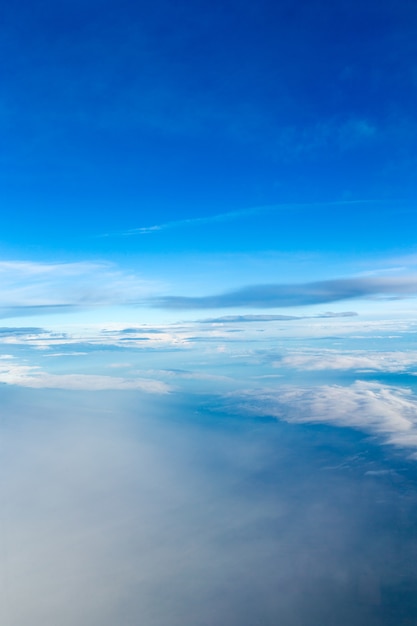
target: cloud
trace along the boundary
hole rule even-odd
[[[107,351],[127,350],[131,348],[138,348],[145,345],[152,350],[163,350],[176,348],[180,346],[184,346],[195,331],[195,329],[170,327],[153,328],[145,326],[138,328],[120,328],[109,329],[106,321],[105,328],[100,327],[100,323],[94,324],[80,328],[72,327],[67,332],[57,332],[34,328],[0,328],[0,344],[17,345],[39,350],[55,349],[62,353],[66,351],[88,353],[106,350]],[[220,331],[216,331],[207,328],[210,334],[220,335]]]
[[[29,305],[23,305],[0,307],[0,319],[6,319],[31,316],[60,314],[65,313],[72,313],[80,309],[80,305],[70,304],[42,305],[37,305],[33,306]]]
[[[153,334],[160,334],[164,333],[164,331],[160,329],[152,328],[146,327],[148,326],[142,326],[144,327],[124,328],[118,331],[119,333],[124,334],[136,334],[140,333]],[[109,332],[115,332],[113,331],[106,331]],[[103,330],[102,332],[107,332]]]
[[[68,313],[78,309],[109,304],[135,302],[154,291],[152,285],[132,273],[122,271],[110,263],[88,262],[60,263],[47,263],[20,261],[0,261],[0,278],[2,285],[0,296],[0,317],[5,318],[18,316],[57,313]]]
[[[165,400],[151,398],[133,407],[117,394],[43,393],[2,388],[1,432],[2,452],[2,527],[4,587],[3,623],[18,626],[143,624],[147,626],[205,626],[209,625],[251,626],[255,624],[377,626],[389,606],[392,623],[403,624],[404,610],[414,624],[415,538],[412,522],[417,514],[414,482],[402,475],[401,490],[382,474],[361,479],[361,471],[381,472],[391,467],[370,458],[372,446],[342,441],[327,432],[318,442],[302,429],[289,429],[283,424],[234,423],[205,414],[196,419],[197,406],[187,397],[167,411]],[[360,472],[322,471],[335,457],[338,464],[354,464]],[[364,451],[371,451],[366,461],[350,461]]]
[[[277,389],[252,390],[228,394],[232,404],[236,410],[254,415],[275,417],[293,423],[322,423],[357,429],[370,434],[381,436],[386,443],[408,448],[417,448],[417,398],[409,389],[358,380],[350,386],[328,385],[313,387],[295,387],[283,386]],[[241,397],[239,403],[235,405],[237,397]]]
[[[320,351],[295,353],[284,356],[279,360],[272,363],[276,367],[289,367],[301,370],[315,371],[326,370],[348,370],[377,371],[394,373],[395,372],[403,372],[410,366],[417,365],[417,352],[377,352],[361,351],[339,352],[335,350],[324,350]]]
[[[311,203],[288,203],[269,205],[251,207],[212,215],[175,220],[158,224],[130,229],[117,234],[124,236],[146,235],[162,231],[185,227],[232,221],[265,213],[270,213],[276,211],[283,211],[287,209],[295,210],[299,209],[314,208],[328,206],[338,206],[362,204],[368,202],[361,200],[342,201]],[[112,237],[118,233],[112,233]],[[106,237],[111,235],[100,235]]]
[[[272,206],[266,206],[264,207],[256,207],[217,214],[209,216],[188,218],[163,223],[146,227],[140,227],[123,232],[122,235],[126,236],[150,234],[156,232],[189,226],[198,225],[202,225],[220,222],[230,221],[258,214],[258,213],[270,211],[278,207]]]
[[[322,314],[311,316],[274,315],[256,315],[252,314],[242,315],[232,315],[196,320],[199,323],[242,323],[259,322],[282,321],[292,321],[308,319],[336,318],[341,317],[350,317],[357,316],[357,312],[343,312],[337,313],[327,312]]]
[[[53,374],[42,371],[39,367],[22,365],[11,361],[7,363],[3,361],[0,365],[0,383],[40,389],[58,389],[91,391],[108,390],[136,390],[149,393],[164,394],[168,393],[172,388],[164,382],[148,378],[128,377],[130,378],[84,374]]]
[[[297,284],[266,284],[248,286],[237,290],[210,296],[191,297],[177,296],[169,296],[154,298],[149,302],[154,306],[169,309],[202,309],[251,306],[260,308],[287,307],[321,304],[356,298],[392,297],[397,298],[417,295],[417,275],[403,277],[368,277],[348,278]]]
[[[0,327],[0,337],[17,336],[24,336],[41,335],[47,333],[48,331],[42,328],[36,327]]]

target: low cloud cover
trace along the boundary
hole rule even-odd
[[[74,626],[85,622],[92,626],[136,625],[157,626],[253,626],[257,624],[296,626],[382,626],[399,626],[398,595],[409,616],[417,616],[413,601],[416,549],[408,521],[416,518],[417,501],[408,465],[390,465],[371,443],[334,432],[315,433],[309,426],[260,421],[258,416],[238,420],[225,414],[215,427],[209,415],[189,397],[179,397],[176,404],[141,399],[133,392],[99,392],[23,390],[0,388],[3,409],[0,431],[3,450],[0,496],[3,503],[2,541],[8,541],[2,564],[6,582],[1,610],[3,623],[18,626]]]

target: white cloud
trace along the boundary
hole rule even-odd
[[[44,371],[37,367],[11,363],[5,363],[0,365],[0,383],[15,385],[32,388],[47,388],[94,391],[103,390],[137,390],[149,393],[164,394],[169,392],[172,388],[164,382],[149,378],[145,378],[131,377],[127,378],[101,375],[79,374],[52,374]]]
[[[340,352],[333,350],[324,350],[311,352],[305,351],[299,353],[295,353],[284,356],[282,359],[273,363],[274,367],[280,367],[285,366],[302,370],[316,371],[321,370],[353,370],[370,371],[399,372],[404,371],[410,366],[417,364],[417,352],[380,352],[358,351]]]
[[[266,415],[294,423],[324,423],[361,430],[367,433],[381,436],[388,443],[403,447],[417,448],[417,396],[406,388],[361,381],[357,381],[350,386],[332,385],[325,385],[314,387],[281,387],[277,389],[265,389],[246,391],[228,395],[236,403],[236,396],[239,396],[238,410],[257,415]]]
[[[261,212],[270,212],[275,209],[283,207],[270,206],[265,206],[254,207],[212,215],[201,217],[194,217],[177,220],[149,226],[136,228],[122,233],[122,235],[142,235],[169,229],[179,228],[192,225],[203,225],[220,222],[236,220],[244,217],[256,215]]]

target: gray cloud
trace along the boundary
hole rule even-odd
[[[377,297],[401,297],[417,295],[417,275],[406,277],[375,277],[347,278],[296,284],[275,284],[253,285],[225,293],[198,297],[168,296],[150,299],[151,304],[156,307],[171,309],[201,309],[235,307],[253,306],[261,308],[286,307],[321,304],[356,298]]]

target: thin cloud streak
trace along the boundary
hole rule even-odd
[[[417,275],[405,277],[377,277],[347,278],[296,284],[275,284],[253,285],[225,293],[199,297],[169,296],[154,298],[149,303],[155,307],[170,309],[201,309],[251,306],[262,308],[303,306],[307,305],[322,304],[356,298],[398,298],[417,295]]]
[[[266,206],[268,207],[257,207],[223,213],[211,216],[185,219],[172,221],[147,227],[141,227],[127,231],[121,234],[125,236],[150,234],[156,232],[169,229],[180,228],[184,226],[214,223],[226,221],[230,221],[244,217],[254,215],[263,212],[267,212],[272,210],[277,207]]]
[[[342,201],[311,203],[287,203],[252,207],[218,214],[199,217],[194,217],[169,221],[154,225],[135,228],[119,233],[110,233],[99,236],[105,237],[112,236],[126,236],[145,235],[167,230],[196,225],[202,225],[214,223],[231,221],[264,213],[269,213],[280,210],[294,210],[311,207],[334,206],[338,206],[375,203],[375,201],[351,200],[353,201]]]

